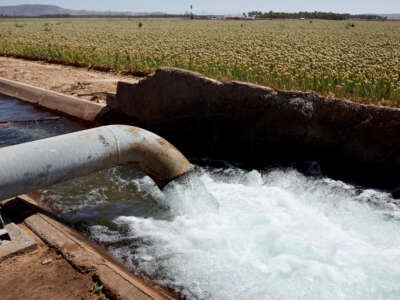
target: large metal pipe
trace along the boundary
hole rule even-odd
[[[21,144],[7,147],[0,149],[0,200],[50,186],[56,183],[82,176],[104,169],[119,165],[126,165],[141,171],[151,177],[156,183],[161,188],[173,179],[193,170],[193,166],[188,161],[175,147],[162,138],[148,131],[135,127],[123,125],[110,125]]]

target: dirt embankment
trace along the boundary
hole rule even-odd
[[[138,78],[131,76],[124,76],[106,72],[102,72],[75,67],[47,63],[35,61],[30,61],[5,57],[0,57],[0,77],[25,83],[69,95],[75,96],[83,99],[100,103],[105,103],[106,93],[115,93],[117,84],[117,81],[121,80],[131,82],[137,82]]]

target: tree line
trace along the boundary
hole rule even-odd
[[[259,19],[310,19],[340,20],[358,19],[363,20],[385,20],[388,18],[377,15],[369,14],[362,14],[354,15],[346,13],[321,12],[317,11],[311,12],[300,12],[294,13],[280,12],[268,11],[270,12],[252,11],[248,13],[248,17]]]

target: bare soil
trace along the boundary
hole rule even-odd
[[[19,227],[35,239],[38,245],[37,249],[7,259],[0,263],[0,299],[4,300],[27,299],[43,299],[47,300],[54,299],[60,300],[73,299],[106,299],[101,290],[100,285],[94,281],[91,274],[83,274],[74,269],[67,261],[53,250],[48,247],[24,225],[19,224]]]
[[[83,99],[100,103],[105,103],[106,93],[116,93],[117,81],[137,82],[139,78],[131,76],[126,76],[105,72],[96,71],[85,68],[53,64],[37,61],[31,61],[6,57],[0,57],[0,77],[25,83],[35,86],[78,97]]]

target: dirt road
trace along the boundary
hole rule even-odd
[[[139,78],[131,76],[124,76],[106,72],[102,72],[75,67],[47,63],[36,61],[30,61],[5,57],[0,57],[0,77],[26,83],[43,88],[78,97],[83,99],[100,103],[104,103],[106,98],[106,93],[109,92],[115,93],[117,81],[122,80],[132,82],[136,82]]]

